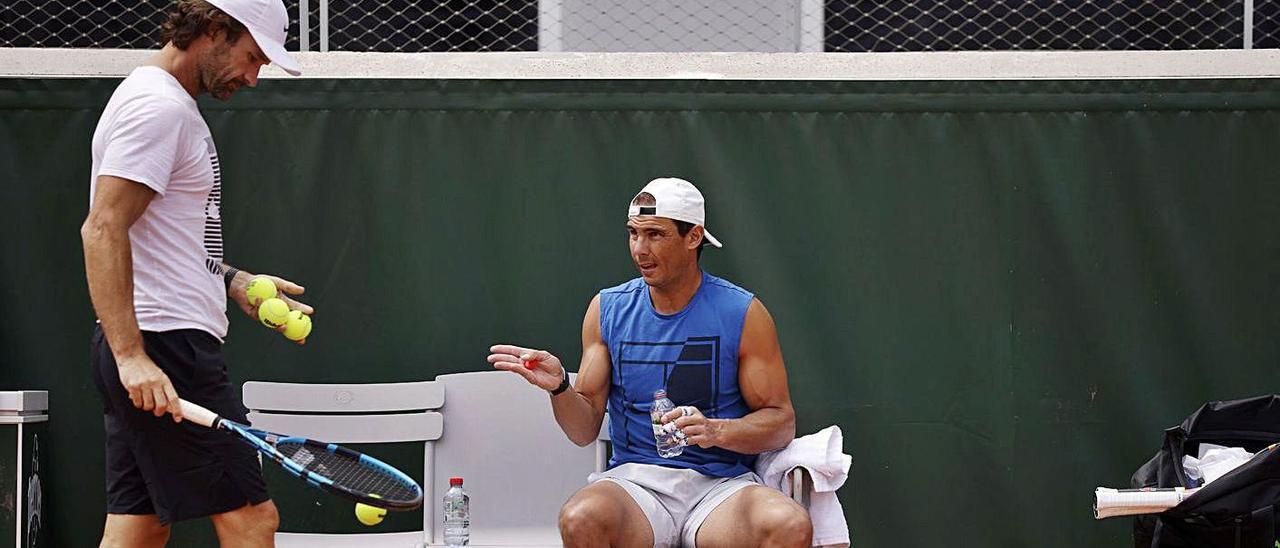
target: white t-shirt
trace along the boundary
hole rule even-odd
[[[110,175],[143,184],[157,192],[147,209],[129,230],[132,253],[135,314],[143,331],[164,331],[193,328],[203,330],[221,339],[227,334],[226,290],[218,269],[223,257],[220,211],[221,179],[218,155],[209,130],[194,100],[173,76],[159,67],[137,67],[116,89],[102,114],[92,139],[91,204],[99,176]]]

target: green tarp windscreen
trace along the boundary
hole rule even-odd
[[[1273,80],[846,82],[269,80],[226,103],[201,101],[224,166],[224,222],[228,262],[252,271],[277,273],[303,283],[316,310],[313,338],[299,348],[233,310],[227,352],[234,381],[387,382],[431,379],[442,373],[484,369],[488,345],[503,340],[544,347],[577,364],[582,314],[595,291],[633,277],[624,227],[627,200],[652,177],[674,175],[692,179],[709,198],[708,225],[727,247],[703,254],[704,267],[757,293],[777,321],[801,434],[840,424],[854,467],[841,496],[856,547],[999,546],[1127,546],[1130,520],[1093,521],[1090,494],[1098,485],[1119,486],[1159,447],[1161,433],[1204,402],[1277,391],[1280,278],[1280,82]],[[52,396],[46,502],[55,546],[95,544],[103,520],[101,404],[89,378],[87,351],[94,318],[86,292],[78,229],[87,209],[90,135],[117,79],[24,80],[0,80],[0,389],[49,389]],[[213,545],[208,526],[183,524],[175,530],[175,546]]]

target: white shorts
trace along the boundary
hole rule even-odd
[[[592,473],[587,482],[610,481],[623,487],[645,513],[653,531],[655,548],[695,547],[696,532],[708,515],[719,505],[742,488],[762,483],[760,478],[752,471],[733,478],[722,478],[703,475],[696,470],[673,468],[647,464],[627,463],[601,473]]]

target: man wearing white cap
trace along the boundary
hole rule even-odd
[[[178,398],[190,400],[237,421],[245,421],[245,410],[228,378],[220,347],[227,331],[226,301],[229,296],[247,315],[256,315],[243,290],[252,275],[224,264],[221,224],[221,169],[214,141],[194,99],[203,92],[225,101],[243,86],[255,86],[261,66],[271,63],[296,76],[299,68],[283,47],[289,18],[280,0],[178,0],[162,29],[163,49],[125,78],[112,95],[93,134],[89,213],[81,229],[89,291],[98,319],[91,347],[92,376],[105,406],[107,515],[101,547],[163,547],[173,521],[210,516],[222,546],[271,546],[279,516],[267,493],[255,451],[222,434],[181,422]],[[272,276],[281,294],[298,295],[304,288]],[[313,308],[285,297],[292,308],[311,314]]]
[[[778,491],[764,486],[752,471],[757,454],[787,446],[794,436],[795,424],[785,369],[773,320],[759,300],[746,290],[700,269],[699,258],[703,246],[723,247],[706,229],[703,196],[694,185],[678,177],[653,179],[630,203],[627,222],[631,257],[641,276],[621,285],[603,290],[590,301],[582,326],[583,354],[576,383],[571,388],[560,360],[549,352],[505,344],[492,346],[489,360],[495,368],[514,372],[549,393],[556,420],[573,443],[584,446],[595,441],[607,408],[613,452],[608,471],[588,477],[590,484],[576,493],[561,509],[559,527],[566,546],[808,547],[813,529],[805,510]],[[679,455],[664,457],[657,450],[650,412],[657,391],[662,391],[678,406],[660,419],[667,429],[675,428],[687,445]]]

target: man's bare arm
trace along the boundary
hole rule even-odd
[[[552,398],[553,411],[559,424],[571,441],[580,446],[588,445],[597,439],[605,413],[611,375],[611,367],[609,353],[600,333],[600,309],[598,294],[590,303],[584,317],[582,331],[583,351],[578,374],[574,387]]]
[[[98,179],[94,199],[81,231],[89,293],[104,334],[118,366],[121,381],[135,406],[160,416],[172,410],[176,421],[180,419],[180,410],[175,404],[178,396],[169,379],[146,355],[134,308],[133,293],[132,251],[128,230],[145,211],[156,194],[153,190],[142,184],[114,176],[103,176]]]
[[[745,454],[758,454],[786,446],[795,437],[795,420],[789,392],[785,367],[773,319],[759,300],[753,300],[746,315],[739,350],[739,382],[741,393],[752,411],[743,417],[735,419],[717,419],[703,417],[700,412],[690,416],[681,416],[681,408],[664,416],[664,422],[675,421],[688,438],[689,443],[705,447],[718,447]]]
[[[81,231],[87,278],[91,300],[108,342],[116,358],[129,358],[143,353],[143,343],[134,310],[132,256],[128,230],[144,212],[155,195],[153,190],[142,184],[112,176],[99,177],[94,199]]]

